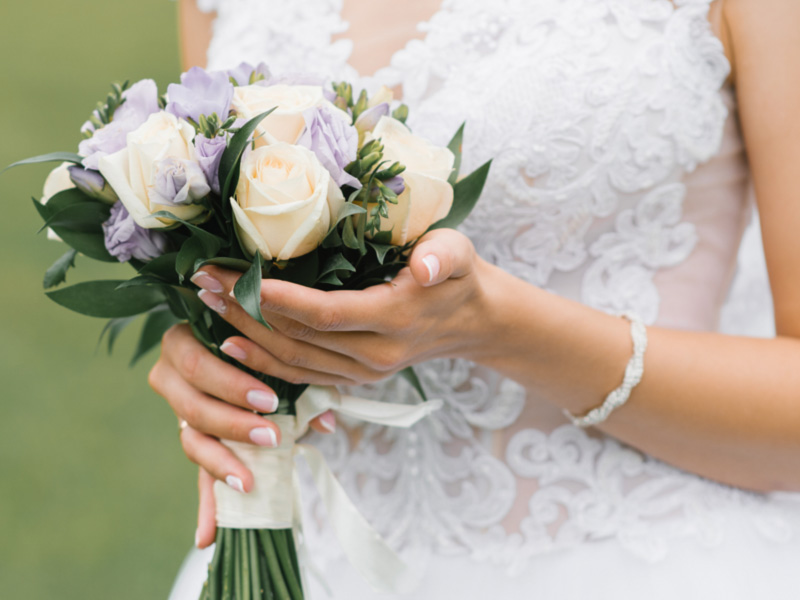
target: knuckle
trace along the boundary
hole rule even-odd
[[[316,333],[316,331],[310,326],[295,322],[286,326],[286,335],[294,339],[306,341],[313,339]]]
[[[334,331],[339,329],[343,323],[343,319],[341,313],[336,310],[330,309],[323,312],[317,317],[314,328],[319,331]]]
[[[188,378],[194,378],[200,371],[204,356],[204,352],[198,348],[194,348],[184,353],[181,359],[181,367],[183,375]]]
[[[281,358],[282,362],[290,366],[295,367],[301,368],[307,366],[308,362],[304,354],[296,349],[291,349],[284,352]]]

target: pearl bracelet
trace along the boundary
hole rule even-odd
[[[644,369],[644,354],[647,347],[647,330],[643,322],[637,315],[630,313],[623,313],[622,317],[631,322],[630,331],[633,344],[633,353],[626,367],[622,384],[617,388],[609,393],[602,405],[592,410],[583,416],[577,417],[564,409],[564,413],[575,426],[583,428],[594,426],[604,422],[612,412],[625,404],[629,398],[632,391],[641,380]]]

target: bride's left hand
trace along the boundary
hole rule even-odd
[[[356,385],[378,381],[408,366],[437,357],[469,357],[472,348],[480,345],[491,314],[485,309],[486,295],[483,276],[489,266],[478,257],[469,239],[454,230],[441,229],[428,233],[414,248],[408,264],[391,282],[359,291],[339,291],[325,292],[286,282],[266,279],[261,284],[262,311],[273,332],[257,323],[237,303],[230,293],[240,274],[212,266],[203,267],[191,280],[202,288],[200,298],[246,336],[230,337],[220,349],[250,368],[295,383]]]

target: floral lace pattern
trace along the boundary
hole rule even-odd
[[[217,10],[209,67],[224,68],[243,60],[268,62],[277,73],[302,70],[333,78],[347,78],[366,87],[401,84],[412,114],[410,126],[436,142],[444,144],[462,121],[468,121],[463,160],[468,171],[492,157],[494,162],[484,196],[463,228],[483,257],[524,280],[605,311],[635,310],[650,324],[658,319],[660,296],[653,276],[661,269],[679,267],[694,250],[698,233],[682,216],[686,191],[682,178],[718,153],[727,111],[719,93],[730,70],[720,42],[712,33],[707,17],[710,0],[445,0],[437,15],[422,26],[427,38],[410,42],[375,78],[361,78],[347,62],[353,44],[331,37],[345,29],[339,0],[200,0],[201,8]],[[757,529],[778,542],[792,534],[789,513],[780,512],[771,499],[721,486],[669,467],[609,438],[592,436],[569,425],[504,432],[517,422],[527,423],[525,389],[496,374],[461,360],[436,360],[417,367],[429,396],[443,398],[446,408],[407,432],[372,426],[359,428],[355,444],[345,435],[313,436],[366,516],[397,547],[417,546],[436,552],[465,554],[520,570],[533,556],[593,540],[613,538],[647,561],[665,557],[671,538],[691,536],[711,545],[723,540],[726,518],[750,518]],[[357,390],[360,395],[417,403],[418,399],[403,380]],[[504,524],[524,482],[536,482],[518,530],[508,532]]]

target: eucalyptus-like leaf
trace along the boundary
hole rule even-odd
[[[383,265],[387,255],[391,251],[397,249],[397,246],[386,244],[380,244],[371,242],[367,242],[368,246],[372,248],[375,252],[379,264]]]
[[[141,332],[137,347],[131,360],[130,366],[135,365],[137,361],[145,355],[160,343],[163,336],[169,328],[182,321],[168,309],[164,309],[150,312],[147,316]]]
[[[277,107],[260,114],[250,120],[237,131],[232,137],[221,157],[219,167],[218,173],[221,184],[221,197],[224,203],[231,196],[238,179],[239,165],[244,150],[250,141],[250,138],[262,120],[274,111]]]
[[[75,266],[75,259],[77,255],[77,250],[71,249],[61,257],[46,271],[43,282],[43,288],[48,289],[66,281],[66,274],[68,269]]]
[[[117,318],[110,319],[106,324],[101,332],[98,341],[98,348],[107,335],[107,352],[109,355],[112,353],[115,342],[121,332],[129,325],[138,318],[138,314],[134,316]]]
[[[397,373],[401,376],[412,385],[412,386],[417,392],[423,401],[427,402],[428,399],[420,380],[413,368],[410,366]]]
[[[449,183],[454,186],[456,183],[459,175],[462,159],[462,152],[464,132],[466,123],[462,123],[462,124],[449,143],[447,147],[453,153],[455,158],[453,170],[448,180]]]
[[[355,204],[351,202],[345,202],[340,209],[334,224],[334,226],[346,218],[353,215],[365,213],[366,209],[362,206]]]
[[[181,247],[175,262],[175,268],[180,283],[183,283],[184,279],[193,272],[195,263],[199,260],[210,258],[207,254],[202,240],[197,236],[193,236],[184,242]]]
[[[344,285],[344,283],[339,277],[336,271],[334,271],[320,277],[316,283],[319,285],[330,285],[340,287]]]
[[[0,174],[12,168],[25,165],[52,162],[69,162],[77,164],[82,164],[83,157],[75,153],[69,152],[54,152],[51,153],[40,155],[18,161],[4,168],[0,173]]]
[[[360,249],[359,240],[358,242],[351,218],[344,221],[344,225],[342,233],[342,239],[345,246],[352,249]]]
[[[455,229],[467,218],[477,202],[483,190],[491,165],[491,160],[454,185],[454,200],[450,211],[447,216],[431,226],[427,231],[443,228],[450,228]]]
[[[234,287],[234,294],[237,301],[246,312],[254,319],[271,330],[271,326],[264,320],[261,310],[262,259],[259,251],[257,251],[250,268],[239,278]]]
[[[164,293],[160,288],[152,286],[139,286],[121,290],[117,289],[123,280],[102,280],[81,283],[45,293],[51,300],[73,311],[90,316],[106,318],[112,318],[132,316],[148,311],[165,300]]]
[[[109,219],[110,211],[110,206],[96,202],[83,202],[72,204],[52,213],[38,232],[50,227],[60,227],[75,231],[89,233],[97,233],[102,232],[102,224]]]
[[[182,224],[187,227],[194,236],[198,237],[203,244],[209,257],[213,256],[223,247],[228,245],[225,240],[203,229],[192,223],[177,217],[173,214],[167,211],[158,211],[151,216],[173,220]]]
[[[318,276],[316,281],[321,281],[326,275],[340,271],[351,272],[356,272],[356,267],[351,264],[343,254],[335,254],[327,259]]]

